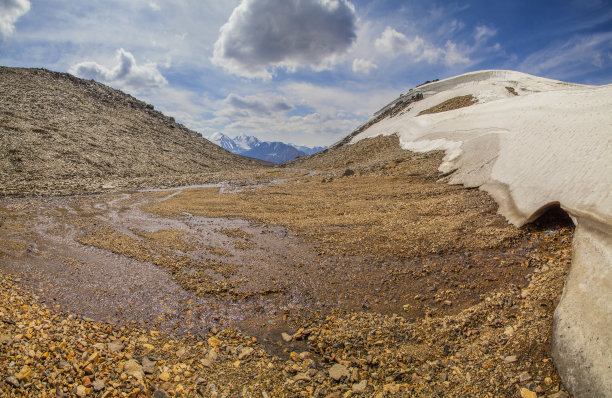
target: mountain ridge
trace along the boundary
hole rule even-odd
[[[0,67],[0,108],[2,115],[0,122],[0,195],[55,195],[102,192],[120,187],[140,188],[203,183],[215,179],[214,173],[260,168],[257,162],[231,153],[211,143],[200,135],[159,112],[152,106],[120,91],[94,81],[81,79],[68,74],[39,69]]]
[[[237,136],[232,139],[225,134],[218,132],[206,137],[208,140],[233,153],[240,155],[275,163],[283,163],[305,155],[311,155],[325,149],[325,147],[319,146],[311,147],[298,145],[276,141],[261,141],[256,137],[243,134]]]

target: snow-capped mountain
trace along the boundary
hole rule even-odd
[[[305,153],[307,155],[311,155],[315,153],[319,152],[327,148],[324,146],[316,146],[312,147],[297,145],[293,144],[289,144],[298,150]]]
[[[206,138],[217,145],[233,153],[237,153],[241,148],[237,145],[235,141],[223,133],[217,132]]]
[[[248,136],[244,134],[232,138],[222,133],[218,132],[208,137],[208,140],[233,153],[276,163],[280,163],[288,161],[300,156],[313,154],[322,150],[326,147],[313,147],[301,146],[279,142],[272,142],[262,141],[253,136]]]
[[[255,148],[261,144],[262,142],[257,138],[253,136],[248,136],[244,134],[240,134],[242,135],[237,136],[233,139],[234,143],[243,151],[248,151]]]

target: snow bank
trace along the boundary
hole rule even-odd
[[[571,84],[511,71],[481,71],[466,74],[425,85],[410,91],[411,96],[418,91],[424,95],[424,100],[412,103],[407,111],[394,117],[384,119],[354,137],[350,143],[378,135],[398,134],[403,149],[415,151],[443,150],[447,152],[439,170],[446,173],[454,171],[449,182],[484,189],[499,203],[499,212],[515,225],[520,226],[535,219],[552,204],[558,204],[571,215],[577,227],[574,239],[574,258],[560,304],[556,310],[553,337],[553,355],[560,374],[573,393],[578,396],[612,396],[612,382],[612,85],[596,87]],[[416,116],[420,112],[452,98],[471,94],[479,101],[475,105],[441,113]],[[517,96],[505,87],[513,88]]]

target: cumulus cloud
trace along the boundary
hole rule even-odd
[[[272,98],[274,99],[266,98],[265,99],[254,97],[242,97],[235,94],[230,94],[224,101],[235,110],[237,110],[239,115],[249,116],[254,115],[270,115],[276,113],[281,113],[289,111],[293,109],[293,107],[285,98]]]
[[[365,74],[369,74],[373,69],[377,69],[377,65],[371,61],[359,58],[358,58],[353,61],[352,68],[352,70],[356,73]]]
[[[411,56],[413,62],[420,62],[425,61],[431,64],[443,62],[448,66],[460,63],[467,63],[471,60],[459,51],[456,44],[448,40],[444,48],[439,48],[428,42],[419,36],[409,37],[388,26],[375,42],[375,48],[380,51],[391,56],[407,55]]]
[[[356,40],[357,19],[353,5],[347,0],[244,0],[234,9],[227,23],[222,26],[219,37],[214,46],[213,63],[224,68],[230,72],[241,76],[270,78],[275,68],[281,67],[291,70],[301,66],[309,66],[315,69],[322,69],[334,63],[335,59],[346,52]]]
[[[0,35],[5,37],[11,35],[14,31],[15,26],[14,25],[18,19],[29,11],[30,7],[30,0],[0,0]]]
[[[119,87],[139,90],[143,90],[160,87],[166,85],[167,81],[159,71],[156,64],[150,63],[143,65],[138,65],[134,56],[129,52],[122,48],[117,51],[116,59],[119,63],[110,69],[95,62],[89,61],[82,62],[74,65],[69,68],[69,73],[82,78],[91,79],[119,86]]]

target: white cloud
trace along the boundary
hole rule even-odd
[[[160,11],[161,9],[160,5],[158,4],[154,1],[150,1],[149,3],[149,7],[154,11]]]
[[[377,65],[371,61],[364,59],[358,58],[354,60],[352,65],[352,69],[355,73],[368,74],[374,69],[377,69]]]
[[[138,65],[133,55],[122,48],[117,51],[116,57],[119,63],[110,69],[95,62],[89,61],[81,62],[70,67],[68,72],[76,76],[88,79],[92,79],[114,85],[123,88],[134,89],[137,91],[160,87],[167,84],[166,80],[159,71],[156,64],[152,63],[148,63],[143,65]]]
[[[14,31],[14,25],[18,19],[29,11],[30,7],[30,0],[0,0],[0,35],[5,37],[11,35]]]
[[[458,64],[466,64],[470,62],[470,59],[459,51],[456,44],[450,41],[447,41],[444,52],[444,62],[446,66],[450,66]]]
[[[275,68],[281,67],[290,70],[303,66],[309,66],[316,70],[328,67],[350,48],[356,39],[357,19],[353,5],[347,0],[244,0],[234,9],[227,23],[222,26],[219,37],[214,46],[213,63],[235,74],[244,76],[270,78]]]
[[[601,54],[608,49],[612,39],[612,32],[607,32],[588,35],[577,35],[564,42],[555,43],[528,56],[519,66],[519,70],[536,75],[540,75],[553,76],[558,79],[564,80],[603,68],[606,64]]]
[[[475,29],[474,33],[474,37],[476,41],[485,40],[494,36],[497,34],[497,30],[493,28],[491,28],[483,25],[481,26],[477,26]]]
[[[383,53],[392,56],[407,55],[411,57],[411,61],[416,62],[420,62],[425,61],[431,64],[435,64],[443,61],[446,66],[450,66],[461,63],[469,63],[471,59],[459,51],[456,44],[450,41],[446,42],[445,48],[439,48],[428,42],[419,36],[415,36],[411,38],[388,26],[375,42],[375,48]]]

